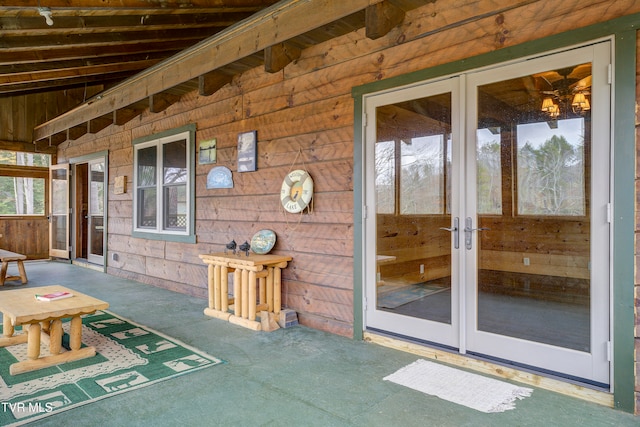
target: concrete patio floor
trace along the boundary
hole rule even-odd
[[[415,355],[298,326],[271,332],[257,332],[203,315],[206,300],[184,295],[108,275],[94,270],[59,262],[28,262],[26,266],[30,287],[59,284],[108,301],[112,312],[159,331],[224,360],[224,364],[118,395],[34,422],[38,426],[276,426],[596,426],[640,426],[640,417],[536,388],[531,396],[517,402],[515,410],[491,414],[484,413],[383,380],[388,375],[418,359]],[[24,286],[9,281],[0,291],[5,292]]]

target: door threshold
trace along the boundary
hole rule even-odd
[[[609,392],[595,389],[585,384],[581,384],[549,377],[530,371],[518,369],[482,359],[474,356],[461,354],[402,339],[378,332],[365,331],[363,335],[364,340],[371,343],[417,355],[429,359],[466,369],[533,386],[601,405],[612,408],[614,407],[614,395]]]
[[[101,272],[104,272],[104,266],[97,264],[92,263],[88,261],[85,259],[75,259],[70,262],[74,265],[75,265],[86,268]]]

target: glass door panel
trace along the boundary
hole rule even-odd
[[[105,187],[105,164],[104,160],[97,160],[89,163],[89,190],[88,198],[89,202],[88,207],[88,245],[89,247],[88,260],[95,263],[103,264],[104,244],[104,203],[105,195],[104,191]]]
[[[447,186],[450,181],[451,157],[451,126],[450,122],[451,94],[447,93],[412,101],[411,105],[396,104],[379,107],[377,111],[378,134],[383,138],[376,145],[376,190],[383,201],[377,205],[378,229],[376,261],[378,266],[377,308],[383,310],[451,324],[451,258],[450,235],[441,229],[451,225]],[[423,115],[427,105],[433,106],[432,111]],[[396,111],[402,111],[406,117],[401,117]],[[395,194],[395,188],[399,188],[397,198]]]
[[[49,219],[50,223],[49,227],[50,237],[50,256],[55,257],[69,259],[69,187],[68,176],[69,164],[63,164],[61,165],[55,165],[50,167],[50,198],[51,198]]]
[[[473,242],[467,253],[467,351],[608,384],[608,364],[605,353],[608,339],[609,235],[606,213],[609,200],[608,86],[601,60],[608,61],[608,44],[584,48],[487,72],[481,72],[468,76],[469,105],[477,106],[468,115],[475,128],[468,128],[468,146],[476,155],[469,156],[466,213],[471,225],[465,235]]]
[[[436,83],[427,88],[403,91],[422,97],[395,102],[394,97],[402,97],[403,92],[393,94],[372,108],[375,118],[374,142],[369,147],[373,166],[370,171],[375,187],[373,204],[375,211],[369,222],[375,231],[375,252],[370,253],[376,286],[371,295],[371,311],[367,315],[371,322],[381,321],[387,328],[391,322],[395,333],[406,335],[419,334],[421,339],[441,342],[457,348],[457,304],[453,304],[458,294],[452,275],[452,243],[454,239],[451,196],[454,162],[452,142],[457,131],[452,125],[452,110],[456,99],[457,79]]]

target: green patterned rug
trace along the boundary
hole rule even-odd
[[[83,346],[87,345],[96,347],[97,356],[35,371],[11,376],[8,367],[17,360],[26,360],[26,343],[0,349],[0,425],[19,425],[117,394],[143,387],[178,376],[223,363],[218,359],[158,332],[117,316],[107,311],[99,311],[94,314],[83,317]],[[63,324],[64,331],[63,346],[68,340],[68,321]],[[43,345],[41,349],[41,355],[49,355],[48,347]],[[22,333],[18,326],[16,333]]]

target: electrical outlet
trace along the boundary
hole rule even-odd
[[[526,258],[523,258],[523,262],[525,266],[529,266],[530,264],[530,259],[528,257],[524,257]]]
[[[425,269],[424,268],[424,264],[420,264],[420,269],[419,267],[420,274],[424,274]]]

